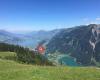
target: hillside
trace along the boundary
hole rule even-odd
[[[7,31],[3,30],[0,30],[0,42],[8,43],[13,44],[17,44],[17,43],[22,41],[22,39],[16,35]]]
[[[17,45],[12,45],[5,43],[0,43],[0,51],[1,53],[2,52],[1,54],[0,52],[0,57],[2,59],[12,60],[10,59],[23,63],[29,64],[33,64],[36,65],[34,64],[39,65],[51,65],[53,64],[49,61],[48,60],[48,59],[37,51],[30,50],[29,48],[25,48]],[[15,57],[10,56],[11,54],[9,56],[9,52],[12,52],[12,54],[15,53]],[[3,53],[4,52],[8,52],[7,56],[6,53]]]
[[[18,63],[14,61],[10,60],[0,59],[0,80],[99,80],[100,78],[100,72],[99,68],[87,67],[69,67],[65,66],[67,67],[63,66],[43,66],[29,65]],[[7,57],[7,52],[5,52],[5,53]],[[1,51],[0,55],[2,53]],[[10,55],[10,52],[9,53]],[[12,56],[12,53],[11,54]]]
[[[75,27],[66,29],[64,29],[52,38],[48,44],[47,45],[47,54],[53,54],[58,52],[62,54],[62,55],[65,54],[71,57],[73,57],[76,62],[77,63],[81,65],[96,65],[100,66],[100,25],[94,24],[89,24],[91,25],[79,26]]]

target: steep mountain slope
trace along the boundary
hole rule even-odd
[[[100,63],[100,25],[92,24],[91,24],[87,26],[80,26],[72,28],[66,29],[64,29],[52,38],[50,42],[48,43],[47,48],[47,53],[53,54],[54,53],[57,51],[63,54],[66,54],[72,57],[74,57],[77,63],[83,65],[96,65]]]

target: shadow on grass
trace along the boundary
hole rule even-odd
[[[10,60],[17,61],[17,60],[16,56],[6,56],[4,57],[0,57],[2,59]]]

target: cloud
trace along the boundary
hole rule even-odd
[[[90,19],[88,18],[83,18],[83,21],[88,21]]]
[[[100,21],[100,17],[98,17],[97,16],[96,21]]]
[[[100,17],[96,17],[95,19],[84,18],[83,20],[84,24],[88,25],[89,24],[100,24]]]

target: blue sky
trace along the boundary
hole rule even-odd
[[[43,30],[50,30],[60,28],[66,28],[75,26],[80,25],[88,24],[93,23],[100,23],[100,0],[0,0],[0,29],[3,29],[11,31],[26,31]]]

